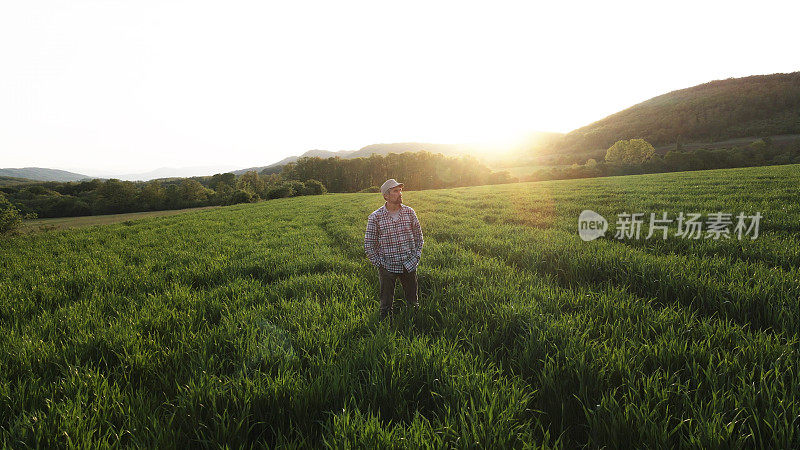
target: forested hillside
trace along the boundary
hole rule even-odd
[[[621,139],[644,138],[654,146],[695,141],[709,141],[750,136],[765,136],[800,133],[800,71],[787,74],[774,74],[719,80],[672,92],[653,98],[571,132],[545,149],[544,153],[563,153],[584,152],[597,149],[606,149]]]
[[[0,177],[23,178],[28,180],[47,181],[59,181],[63,182],[87,180],[91,178],[89,176],[62,170],[36,167],[27,167],[23,168],[4,168],[0,169]]]

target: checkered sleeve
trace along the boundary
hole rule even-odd
[[[374,215],[370,215],[368,219],[365,235],[364,246],[366,255],[372,264],[376,266],[380,266],[380,257],[378,251],[378,223],[377,219]]]
[[[412,232],[414,237],[415,245],[415,257],[418,262],[421,258],[422,249],[424,244],[424,240],[422,231],[420,223],[415,213],[414,212],[412,219]]]

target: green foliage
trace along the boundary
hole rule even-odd
[[[216,174],[211,177],[208,184],[209,188],[216,190],[220,189],[221,185],[225,185],[229,188],[234,188],[236,185],[236,175],[232,173],[226,173],[222,174]]]
[[[779,145],[767,140],[758,140],[746,146],[730,148],[704,149],[681,151],[669,150],[662,156],[656,154],[641,164],[620,164],[600,162],[591,163],[591,159],[584,165],[573,165],[569,167],[551,167],[539,168],[524,179],[528,181],[538,181],[652,173],[741,167],[771,165],[794,164],[800,163],[800,141],[790,141]]]
[[[633,139],[629,140],[622,140],[618,141],[608,149],[605,158],[606,161],[611,163],[632,164],[642,164],[651,158],[655,153],[654,147],[646,141],[642,139]]]
[[[246,173],[238,179],[231,173],[219,174],[209,177],[196,177],[184,179],[154,180],[145,183],[122,181],[114,179],[104,181],[98,180],[76,183],[64,183],[56,182],[16,184],[0,188],[0,192],[5,192],[15,204],[20,205],[21,213],[33,213],[43,217],[64,217],[187,208],[211,205],[228,205],[253,202],[267,198],[268,190],[286,183],[278,174],[260,175],[254,171]],[[312,195],[326,192],[325,186],[315,180],[309,189],[305,183],[289,180],[290,195]]]
[[[197,181],[192,179],[184,179],[181,183],[177,191],[182,207],[196,207],[206,204],[207,200],[213,195],[213,191],[205,187]]]
[[[280,184],[270,187],[267,192],[267,199],[272,199],[290,197],[296,194],[291,183],[285,182],[281,182]]]
[[[383,183],[390,173],[403,179],[407,185],[419,189],[438,187],[506,183],[518,181],[506,171],[493,172],[472,158],[450,158],[425,152],[392,154],[385,157],[377,155],[353,160],[303,158],[296,164],[289,164],[282,168],[281,174],[275,173],[275,167],[261,172],[250,171],[238,177],[232,173],[215,174],[209,177],[176,178],[150,181],[146,183],[116,180],[95,180],[77,183],[57,183],[15,184],[1,188],[24,213],[35,213],[42,217],[58,217],[97,214],[110,214],[255,202],[262,199],[271,199],[305,195],[317,195],[329,192],[357,191],[370,186]]]
[[[306,190],[305,184],[303,182],[296,180],[287,180],[286,183],[291,189],[291,196],[296,196],[303,195]]]
[[[166,192],[162,184],[156,181],[151,181],[142,186],[139,195],[140,203],[141,207],[147,210],[158,210],[163,209],[166,205]]]
[[[326,158],[312,157],[303,157],[296,162],[285,165],[282,174],[283,178],[289,180],[319,180],[331,192],[358,192],[368,187],[382,184],[387,178],[395,178],[402,181],[409,189],[425,189],[475,185],[507,183],[517,181],[506,172],[494,173],[479,161],[471,157],[449,157],[424,151],[419,152],[391,153],[385,156],[374,154],[369,157],[346,159],[335,157]]]
[[[0,234],[15,230],[22,222],[22,216],[17,208],[7,200],[5,196],[0,192]]]
[[[311,179],[306,180],[304,184],[305,188],[303,195],[319,195],[327,193],[327,190],[323,183],[317,180]]]
[[[94,214],[105,213],[119,213],[128,212],[134,209],[135,204],[138,192],[135,183],[128,181],[121,181],[117,179],[109,179],[100,185],[96,191],[97,200],[94,204]]]
[[[267,190],[267,182],[254,171],[249,171],[240,176],[236,183],[238,189],[248,191],[256,197],[265,197]]]
[[[255,201],[259,198],[256,195],[246,190],[241,189],[237,189],[231,193],[226,204],[250,203]]]
[[[767,142],[763,139],[757,139],[750,144],[750,146],[753,150],[758,152],[762,152],[766,150],[768,146]]]
[[[265,447],[442,448],[608,447],[797,448],[800,440],[797,418],[800,414],[800,237],[799,166],[768,167],[407,192],[403,199],[417,210],[427,240],[419,272],[421,309],[415,317],[400,309],[393,322],[377,323],[377,274],[362,252],[366,216],[383,202],[373,194],[328,195],[240,205],[105,226],[11,237],[0,245],[0,400],[0,441],[11,447]],[[616,212],[762,212],[762,232],[757,240],[665,239],[582,242],[576,234],[575,219],[587,207],[614,221]]]
[[[486,179],[487,184],[502,184],[513,183],[519,181],[518,178],[512,176],[509,171],[502,170],[504,171],[495,171],[489,174],[487,181]]]
[[[548,148],[554,153],[568,154],[609,147],[618,140],[640,137],[657,146],[679,142],[710,141],[741,137],[790,134],[800,134],[800,72],[794,72],[714,81],[693,87],[672,92],[653,98],[569,133]]]

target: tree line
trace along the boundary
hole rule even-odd
[[[133,182],[115,179],[74,182],[48,182],[17,184],[0,186],[0,214],[8,214],[8,223],[19,223],[15,220],[25,216],[44,218],[111,214],[197,207],[215,205],[226,205],[302,195],[315,195],[329,192],[378,191],[377,186],[390,177],[401,180],[411,189],[424,189],[513,182],[518,180],[509,176],[508,172],[493,172],[473,157],[449,157],[428,152],[407,152],[383,156],[374,154],[370,157],[353,159],[306,157],[282,167],[279,174],[274,166],[258,172],[250,171],[238,176],[232,173],[224,173],[211,176]]]
[[[508,183],[518,181],[506,171],[494,172],[472,156],[450,157],[425,151],[418,152],[392,153],[385,156],[376,154],[367,157],[347,159],[336,157],[325,158],[305,157],[284,167],[282,174],[287,179],[305,179],[312,178],[320,181],[332,192],[356,192],[368,190],[374,190],[388,178],[394,178],[403,182],[410,189],[430,189],[477,185]]]
[[[654,154],[652,145],[641,139],[634,139],[630,141],[619,141],[607,150],[605,159],[590,158],[585,164],[572,164],[571,166],[545,167],[536,170],[527,177],[523,177],[523,181],[538,181],[652,173],[773,165],[792,164],[800,164],[800,142],[793,142],[782,145],[775,144],[767,137],[753,141],[748,145],[729,148],[713,149],[699,149],[691,151],[671,150],[664,155]],[[633,144],[636,148],[630,149],[631,141],[641,141]],[[623,152],[619,149],[628,147]]]
[[[607,148],[619,139],[642,138],[656,146],[701,141],[719,141],[732,138],[800,133],[800,72],[777,74],[714,81],[693,87],[672,92],[653,98],[569,133],[549,146],[548,152],[562,154]]]
[[[136,182],[115,179],[74,182],[47,182],[0,187],[0,194],[23,215],[35,215],[40,218],[80,216],[174,209],[253,202],[264,199],[321,194],[326,192],[325,186],[317,180],[285,180],[276,174],[264,175],[252,171],[239,176],[232,173],[216,174],[212,176]]]

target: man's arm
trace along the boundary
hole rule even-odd
[[[380,258],[378,254],[378,226],[376,218],[374,216],[370,215],[368,219],[364,243],[365,253],[372,264],[376,266],[380,266]]]
[[[412,215],[412,219],[411,228],[415,243],[415,249],[413,259],[413,263],[415,267],[418,264],[421,258],[422,249],[424,244],[424,240],[422,232],[420,223],[415,213]]]

